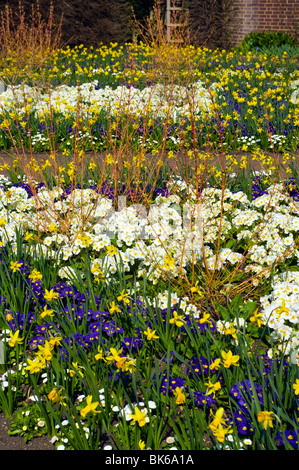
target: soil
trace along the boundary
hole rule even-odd
[[[0,413],[0,450],[55,450],[55,446],[50,442],[50,438],[46,436],[37,437],[26,443],[24,443],[23,437],[17,436],[11,436],[7,433],[10,427],[9,419],[3,414],[5,413]]]

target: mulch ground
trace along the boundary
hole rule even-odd
[[[55,160],[48,151],[30,153],[32,152],[20,148],[18,149],[12,149],[8,151],[0,150],[0,165],[6,164],[12,167],[13,161],[17,159],[22,162],[22,166],[26,166],[28,170],[32,169],[31,156],[39,164],[44,164],[48,159],[52,166],[47,168],[48,172],[53,173],[57,172],[59,167],[64,165],[72,160],[59,152],[55,152]],[[235,156],[238,163],[233,166],[233,171],[237,173],[240,171],[240,167],[241,157],[247,155],[250,168],[254,171],[260,171],[265,169],[260,162],[253,160],[250,153],[239,151],[230,151],[229,154]],[[175,159],[166,160],[168,165],[173,171],[177,170],[181,172],[185,170],[188,165],[192,168],[192,164],[182,152],[177,155]],[[84,165],[86,169],[92,157],[97,165],[103,169],[105,164],[105,153],[85,152]],[[279,153],[267,152],[263,151],[263,154],[273,158],[279,165],[281,178],[285,178],[287,174],[283,165],[283,155]],[[208,164],[215,165],[220,169],[223,167],[222,160],[219,152],[210,150]],[[154,172],[160,157],[159,154],[153,155],[149,154],[144,156],[149,164],[148,166]],[[296,154],[289,152],[290,155],[296,157],[296,164],[299,164],[299,153]],[[123,156],[118,154],[117,159],[121,167]],[[4,168],[0,173],[9,177],[9,172]],[[77,162],[77,170],[81,171],[81,163]],[[35,173],[34,179],[40,180],[39,176]],[[200,153],[206,153],[208,150],[201,150]],[[132,164],[134,166],[133,159],[134,155],[131,156]]]
[[[19,436],[11,436],[7,433],[10,427],[9,419],[2,413],[0,413],[0,450],[55,450],[55,446],[50,442],[50,438],[46,436],[37,437],[25,444],[23,438]],[[25,165],[30,165],[31,152],[20,149],[14,151],[8,152],[0,150],[0,164],[5,163],[11,167],[15,158],[19,157]],[[49,173],[55,171],[55,163],[48,152],[33,153],[34,160],[40,164],[44,163],[48,158],[52,164],[48,169]],[[168,161],[170,167],[184,169],[188,163],[182,154],[177,160]],[[87,153],[86,164],[88,164],[90,158],[93,157],[94,161],[102,167],[104,160],[104,154]],[[221,166],[220,156],[215,152],[212,152],[209,163]],[[254,171],[260,171],[263,169],[261,165],[258,161],[254,161],[249,157],[250,168]],[[57,153],[56,158],[61,166],[69,160],[61,153]],[[244,152],[230,152],[230,154],[236,156],[239,161],[242,156],[247,154]],[[158,156],[153,157],[149,155],[148,159],[154,166]],[[275,154],[275,158],[278,162],[282,163],[283,158],[281,154]],[[9,176],[9,172],[5,169],[0,172],[5,176]],[[283,178],[287,175],[281,166],[281,175]],[[236,165],[234,171],[238,172],[240,166]],[[273,157],[273,153],[269,152],[262,152]],[[296,157],[298,162],[299,155]]]

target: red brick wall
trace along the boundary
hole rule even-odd
[[[290,33],[298,39],[299,39],[299,0],[235,0],[236,12],[233,22],[232,33],[233,42],[236,44],[240,43],[244,36],[251,31],[265,31],[270,30]]]

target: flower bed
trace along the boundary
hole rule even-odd
[[[270,161],[266,172],[245,172],[247,162],[241,162],[239,174],[230,173],[231,156],[225,154],[223,144],[232,143],[223,126],[226,86],[237,71],[223,72],[221,79],[214,81],[213,61],[228,65],[233,56],[209,52],[205,73],[213,75],[214,92],[208,93],[202,73],[197,73],[193,90],[198,90],[198,102],[186,105],[190,83],[146,86],[144,74],[141,87],[100,87],[89,80],[79,88],[62,87],[36,96],[25,85],[1,95],[3,140],[2,146],[36,144],[36,129],[43,121],[45,141],[53,153],[53,178],[45,173],[37,183],[33,151],[30,169],[20,157],[18,163],[23,175],[1,176],[0,187],[0,408],[11,421],[10,433],[21,435],[27,441],[46,433],[57,449],[95,450],[110,449],[177,449],[181,450],[224,449],[298,449],[298,332],[299,252],[298,248],[299,206],[298,180],[295,168],[284,168],[287,175],[285,181],[279,180],[279,169]],[[73,129],[80,116],[103,131],[102,147],[107,149],[104,171],[91,160],[86,174],[79,171],[88,142],[76,132],[74,141],[57,131],[58,115],[61,122]],[[198,137],[194,131],[201,123],[219,130],[214,143],[222,145],[221,168],[209,168],[197,159]],[[182,148],[188,162],[180,175],[162,164]],[[72,149],[75,158],[62,168],[55,159],[56,145]],[[150,165],[144,158],[144,151],[162,147],[169,149]],[[270,77],[250,58],[249,70],[265,84]],[[185,119],[186,127],[175,135],[175,123]],[[255,157],[264,160],[255,139]],[[155,118],[161,127],[149,130]],[[123,118],[131,125],[132,134],[125,128]],[[241,120],[247,120],[251,103]],[[254,128],[253,118],[248,124],[247,131]],[[125,158],[131,149],[131,161]]]

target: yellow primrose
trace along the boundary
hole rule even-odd
[[[36,282],[38,280],[42,279],[43,277],[42,275],[38,270],[34,269],[33,270],[29,275],[28,277],[33,281],[31,282]]]

